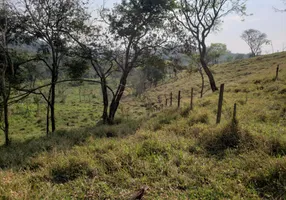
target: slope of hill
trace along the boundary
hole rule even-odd
[[[0,198],[5,199],[129,199],[134,191],[145,185],[149,187],[144,199],[286,199],[286,80],[286,53],[278,53],[215,66],[211,67],[218,84],[225,83],[225,91],[223,104],[222,121],[218,126],[215,122],[217,109],[218,92],[212,93],[208,90],[203,98],[199,98],[201,79],[199,73],[187,74],[181,74],[178,79],[159,86],[146,92],[144,101],[157,102],[159,94],[163,97],[171,92],[176,93],[181,89],[183,105],[179,110],[175,106],[166,108],[162,111],[150,113],[145,117],[138,119],[129,118],[114,126],[101,126],[64,131],[59,131],[50,137],[43,137],[22,142],[14,143],[8,148],[0,147]],[[190,95],[190,91],[193,86],[195,92],[194,111],[189,111],[188,107]],[[232,120],[234,103],[237,103],[237,120]],[[274,80],[277,64],[280,64],[279,80]],[[126,102],[131,104],[138,107],[138,103]]]

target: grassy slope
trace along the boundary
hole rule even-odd
[[[40,137],[36,139],[16,142],[9,148],[0,147],[0,198],[23,199],[69,199],[73,198],[110,199],[127,199],[132,192],[144,185],[148,185],[150,189],[146,195],[146,199],[233,199],[286,198],[286,129],[286,53],[279,53],[211,67],[216,79],[219,83],[225,83],[225,96],[221,125],[215,125],[218,93],[207,92],[203,99],[195,98],[195,110],[189,113],[185,107],[179,110],[174,108],[166,109],[162,112],[151,114],[147,117],[140,120],[134,120],[110,127],[103,126],[56,132],[51,138]],[[145,93],[146,99],[156,102],[158,96],[181,90],[185,104],[189,103],[190,88],[194,87],[197,95],[200,87],[200,75],[195,73],[190,76],[182,74],[178,80],[160,86]],[[231,123],[232,108],[235,101],[238,105],[238,125]],[[280,80],[275,82],[271,79],[275,76],[276,64],[281,64]],[[106,134],[117,137],[106,138]],[[128,104],[138,104],[129,100]],[[122,108],[122,113],[127,112]]]

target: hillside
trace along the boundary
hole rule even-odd
[[[180,74],[177,80],[171,80],[147,91],[140,99],[129,96],[125,97],[120,113],[122,118],[121,123],[112,126],[94,125],[90,118],[99,115],[99,113],[87,114],[82,113],[98,110],[98,99],[92,103],[84,102],[84,107],[79,107],[80,103],[75,101],[77,92],[67,98],[74,103],[60,106],[62,129],[48,138],[36,133],[40,128],[31,123],[23,136],[18,134],[11,147],[0,146],[0,199],[129,199],[135,191],[144,186],[149,186],[144,199],[286,199],[286,53],[284,52],[212,66],[217,85],[225,84],[222,118],[220,125],[215,124],[217,110],[218,92],[213,93],[206,91],[203,98],[199,98],[201,78],[198,72]],[[171,93],[174,94],[173,107],[167,107],[160,111],[145,110],[146,104],[158,104],[158,95],[163,99]],[[180,89],[182,94],[182,108],[176,109],[176,95]],[[188,109],[192,86],[195,94],[193,112]],[[66,119],[74,119],[76,126],[65,128]],[[237,120],[232,120],[234,103],[237,103]],[[276,65],[280,63],[279,80],[275,81]],[[15,118],[13,122],[30,123]],[[14,129],[15,134],[23,127],[18,127]],[[68,107],[72,104],[76,107]]]

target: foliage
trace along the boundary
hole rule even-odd
[[[47,134],[49,134],[49,121],[51,121],[52,131],[53,133],[56,128],[55,112],[56,84],[59,78],[60,69],[62,69],[62,62],[75,38],[79,37],[85,27],[84,24],[89,17],[84,7],[85,3],[78,0],[67,1],[63,0],[45,0],[41,1],[27,0],[19,0],[18,5],[14,7],[18,17],[22,25],[21,28],[22,34],[36,45],[38,46],[37,53],[37,59],[44,63],[50,74],[50,89],[48,94],[40,93],[46,101],[48,107],[47,112]]]
[[[218,64],[218,58],[227,53],[227,48],[225,44],[219,43],[213,43],[207,48],[207,52],[206,59],[208,63]]]
[[[151,56],[147,58],[147,59],[144,63],[143,71],[146,75],[147,80],[152,84],[155,86],[156,86],[159,81],[163,79],[165,75],[165,71],[166,65],[165,61],[157,56]]]
[[[265,33],[261,33],[260,31],[253,29],[247,29],[249,30],[245,30],[241,36],[242,39],[247,43],[250,48],[251,52],[251,55],[254,56],[260,55],[262,52],[262,45],[267,44],[269,44],[271,41],[267,39],[267,35]]]
[[[90,67],[88,64],[87,60],[85,60],[78,58],[73,58],[67,61],[66,61],[64,65],[65,65],[67,72],[68,76],[73,79],[82,78],[83,76]]]
[[[109,24],[109,29],[111,38],[107,38],[107,49],[111,50],[112,59],[120,70],[120,80],[109,107],[109,115],[104,114],[104,120],[111,124],[114,122],[115,115],[121,101],[122,96],[124,92],[128,77],[131,70],[141,65],[146,55],[155,54],[160,47],[166,42],[167,35],[163,29],[167,11],[171,6],[170,1],[166,0],[150,1],[149,0],[143,1],[134,0],[132,1],[122,1],[122,3],[115,6],[111,11],[107,10],[102,11],[103,20]],[[105,105],[109,101],[105,98]]]

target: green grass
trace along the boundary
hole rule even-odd
[[[150,186],[144,199],[286,199],[286,193],[286,102],[286,52],[269,55],[210,67],[219,85],[225,82],[225,90],[221,125],[215,123],[217,110],[218,92],[212,93],[208,91],[203,98],[199,98],[200,76],[197,72],[190,75],[182,73],[177,81],[170,81],[147,91],[141,99],[136,99],[129,95],[133,91],[129,90],[124,98],[124,105],[119,110],[120,123],[113,126],[95,125],[100,118],[100,97],[78,101],[78,87],[68,89],[65,103],[59,103],[57,109],[57,117],[60,130],[49,137],[44,136],[44,112],[37,116],[35,112],[36,108],[33,103],[15,105],[11,118],[12,147],[0,147],[0,199],[128,199],[132,193],[144,185]],[[173,108],[167,108],[159,112],[152,112],[144,107],[150,101],[157,104],[157,96],[171,93],[176,94],[178,90],[182,90],[182,109],[177,109],[174,97]],[[190,112],[188,108],[191,87],[195,88],[194,110]],[[232,122],[233,103],[237,103],[237,123]],[[273,81],[276,69],[276,64],[280,64],[280,77],[278,81]],[[84,88],[97,94],[98,88],[85,84]],[[29,113],[25,113],[27,104],[31,108]],[[43,103],[41,111],[45,109]]]

